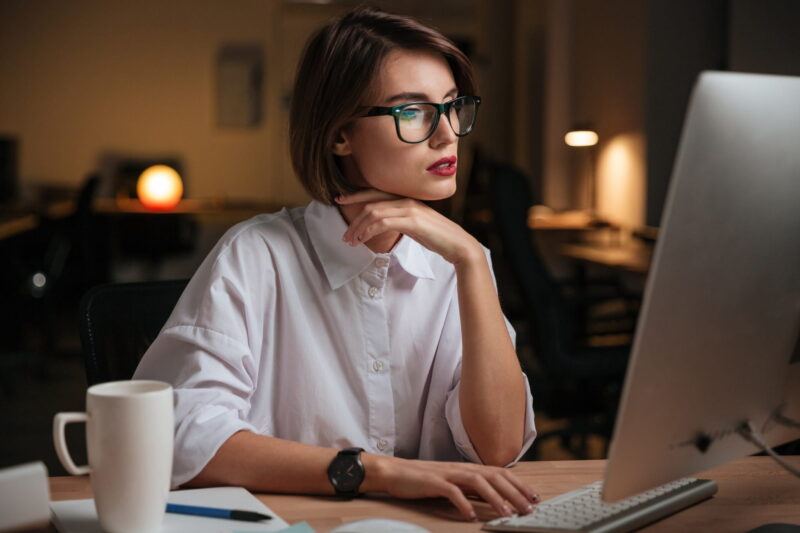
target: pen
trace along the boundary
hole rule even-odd
[[[209,507],[174,504],[167,503],[166,512],[171,513],[228,519],[256,522],[263,520],[269,520],[273,518],[268,515],[256,512],[240,510],[235,510]]]

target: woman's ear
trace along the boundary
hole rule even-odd
[[[340,129],[335,138],[332,149],[333,154],[339,156],[343,156],[350,155],[352,152],[349,140],[347,135],[344,129]]]

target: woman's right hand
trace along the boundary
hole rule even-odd
[[[509,469],[468,463],[411,460],[363,453],[362,458],[367,473],[361,488],[361,492],[384,492],[394,497],[409,499],[443,497],[449,499],[467,520],[477,520],[475,509],[467,497],[474,495],[489,503],[500,516],[509,516],[515,511],[519,514],[527,514],[533,511],[533,504],[538,503],[539,497],[534,491],[523,483]]]

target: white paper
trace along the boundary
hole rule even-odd
[[[287,528],[288,524],[244,488],[238,487],[220,487],[213,488],[172,491],[167,499],[169,503],[203,506],[260,512],[272,516],[272,520],[254,523],[251,522],[166,513],[159,533],[176,533],[189,531],[201,533],[275,532]],[[60,533],[104,533],[99,523],[93,499],[50,502],[53,522]]]

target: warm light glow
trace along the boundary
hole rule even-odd
[[[599,138],[596,132],[589,130],[575,130],[567,133],[564,138],[565,143],[569,146],[576,147],[595,146],[598,142]]]
[[[641,227],[645,221],[646,182],[645,149],[644,136],[640,133],[627,133],[614,136],[606,139],[598,157],[597,174],[597,209],[602,217],[624,228]]]
[[[179,174],[169,166],[163,165],[155,165],[146,169],[140,176],[137,183],[137,194],[144,207],[155,210],[169,210],[175,207],[179,202],[183,193],[183,185]]]

